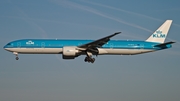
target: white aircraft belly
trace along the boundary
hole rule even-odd
[[[62,48],[6,48],[6,50],[13,52],[17,52],[23,54],[61,54],[62,52]],[[109,55],[107,54],[112,55],[129,55],[138,54],[150,52],[152,52],[155,50],[140,49],[108,49],[98,48],[99,52],[99,55],[105,55],[105,54]]]
[[[109,54],[110,55],[131,55],[145,53],[149,52],[153,52],[155,50],[141,49],[98,49],[99,51],[99,55]]]
[[[6,50],[13,52],[17,52],[23,54],[23,53],[26,54],[58,54],[62,53],[62,48],[6,48]]]

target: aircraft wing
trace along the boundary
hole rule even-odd
[[[99,47],[97,48],[101,47],[109,41],[111,37],[115,36],[116,35],[121,33],[122,32],[117,32],[113,34],[100,39],[94,41],[89,43],[78,46],[80,48],[90,49],[91,47],[92,49],[95,48]]]

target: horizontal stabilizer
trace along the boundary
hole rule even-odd
[[[160,44],[153,46],[156,47],[165,47],[167,45],[175,43],[176,42],[168,42]]]

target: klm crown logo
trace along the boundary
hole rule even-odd
[[[165,38],[167,36],[161,32],[163,31],[158,31],[160,30],[156,31],[157,32],[153,34],[153,38]]]
[[[34,45],[34,41],[33,43],[31,40],[25,43],[28,45]]]

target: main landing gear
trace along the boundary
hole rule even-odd
[[[95,62],[95,58],[89,57],[85,57],[84,61],[86,62],[93,63]]]
[[[85,57],[84,61],[90,63],[94,63],[95,62],[95,58],[92,58],[92,53],[88,52],[86,52],[87,57]]]
[[[13,52],[13,54],[17,57],[14,59],[19,60],[18,53],[17,52]]]

